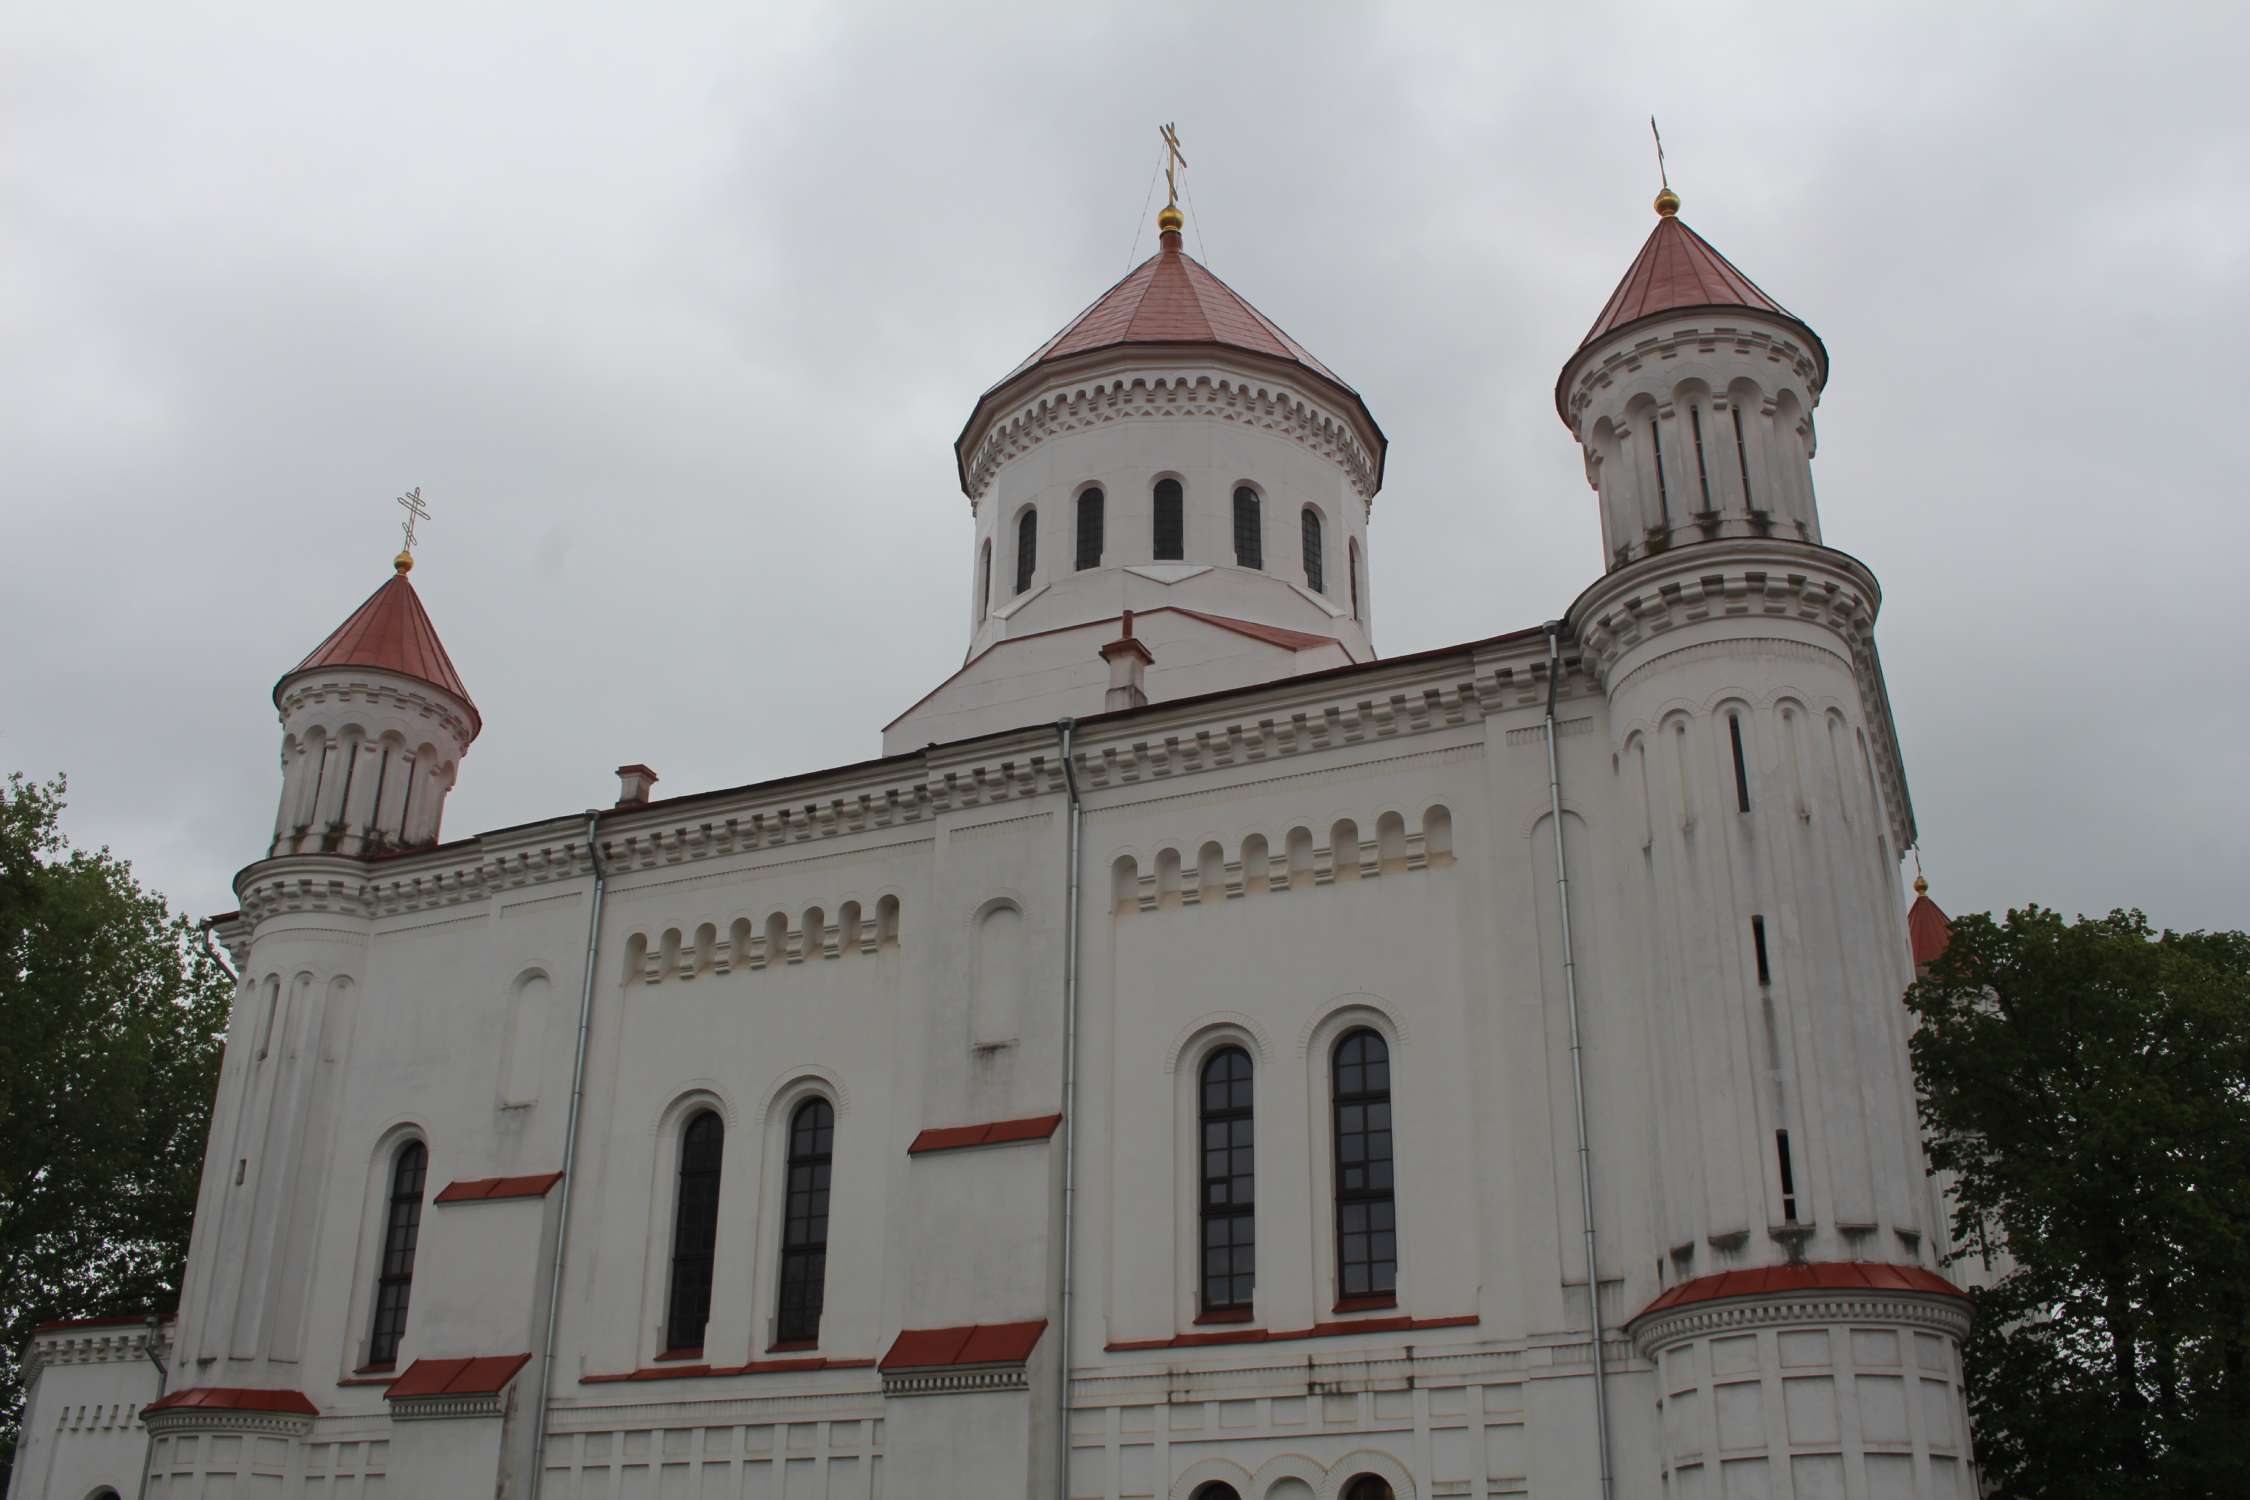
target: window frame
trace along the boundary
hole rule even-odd
[[[1153,481],[1151,489],[1151,559],[1160,562],[1185,560],[1186,518],[1184,483],[1177,476],[1161,475]],[[1173,508],[1169,520],[1173,530],[1171,552],[1165,550],[1166,507],[1168,501]]]
[[[1307,503],[1300,511],[1300,537],[1306,585],[1312,592],[1325,596],[1325,520],[1317,507]]]
[[[369,1313],[365,1368],[393,1368],[403,1343],[411,1307],[411,1287],[427,1190],[428,1148],[425,1140],[415,1135],[394,1147],[382,1197],[382,1235],[376,1261],[376,1275]],[[410,1163],[415,1176],[411,1190],[404,1185]],[[402,1233],[411,1241],[402,1247],[398,1243]],[[403,1264],[393,1270],[394,1262],[403,1258]]]
[[[1016,548],[1013,597],[1020,597],[1030,590],[1036,574],[1038,538],[1038,514],[1036,506],[1027,506],[1017,515],[1015,531]]]
[[[772,1349],[816,1347],[825,1303],[825,1279],[832,1208],[835,1102],[816,1092],[798,1101],[787,1113],[783,1144],[779,1244],[776,1265],[775,1316]],[[793,1279],[809,1263],[810,1314],[802,1307],[791,1313]],[[799,1218],[805,1219],[809,1231],[803,1243],[791,1243]],[[808,1116],[814,1116],[810,1140],[801,1151],[800,1131]],[[808,1176],[804,1201],[799,1196],[798,1174],[801,1168]],[[817,1216],[817,1240],[811,1233]],[[809,1200],[817,1194],[817,1209]]]
[[[1106,544],[1106,490],[1101,484],[1089,484],[1080,489],[1074,500],[1073,571],[1086,571],[1100,567]],[[1092,551],[1088,553],[1089,532],[1092,540]],[[1091,511],[1091,524],[1089,528],[1089,507]]]
[[[986,536],[981,545],[980,573],[978,583],[978,620],[980,624],[990,616],[992,573],[993,539]]]
[[[1236,566],[1264,572],[1263,553],[1263,496],[1256,487],[1245,482],[1234,487],[1232,501],[1232,524]],[[1246,551],[1245,540],[1250,544]]]
[[[1327,1050],[1333,1226],[1334,1282],[1338,1311],[1360,1306],[1395,1305],[1398,1279],[1397,1161],[1391,1040],[1375,1027],[1359,1021],[1346,1027]],[[1355,1186],[1348,1175],[1346,1139],[1349,1135],[1373,1136],[1379,1133],[1385,1138],[1381,1158],[1383,1182],[1378,1187],[1371,1180],[1377,1159],[1371,1142],[1363,1142],[1357,1164],[1367,1173]],[[1364,1040],[1380,1048],[1380,1058],[1368,1058],[1363,1046],[1357,1062],[1347,1063],[1346,1049]],[[1362,1068],[1360,1088],[1345,1089],[1346,1066]],[[1383,1070],[1381,1087],[1368,1087],[1365,1070],[1379,1064]],[[1367,1253],[1356,1258],[1349,1251],[1354,1237],[1367,1240]],[[1356,1289],[1352,1285],[1354,1267],[1365,1267],[1365,1285]],[[1378,1239],[1389,1238],[1388,1257],[1374,1253]],[[1365,1111],[1354,1126],[1347,1128],[1349,1110]],[[1380,1127],[1371,1118],[1375,1109],[1381,1109]],[[1387,1282],[1377,1269],[1387,1265],[1388,1271]],[[1355,1220],[1352,1209],[1364,1209],[1364,1215]]]
[[[1256,1065],[1246,1044],[1230,1039],[1211,1047],[1196,1068],[1196,1176],[1197,1190],[1196,1303],[1199,1317],[1248,1317],[1255,1305],[1256,1255],[1256,1153],[1255,1120]],[[1214,1124],[1227,1130],[1227,1169],[1214,1177],[1211,1166],[1211,1131]],[[1227,1252],[1227,1270],[1214,1276],[1212,1257],[1215,1248]],[[1215,1109],[1211,1103],[1214,1082],[1227,1090],[1227,1102]],[[1210,1289],[1217,1278],[1228,1282],[1225,1300],[1213,1300]],[[1213,1226],[1225,1226],[1226,1244],[1214,1247],[1212,1242]],[[1221,1062],[1229,1064],[1229,1077],[1213,1080],[1212,1071]],[[1213,1188],[1223,1188],[1227,1201],[1214,1207]],[[1240,1252],[1248,1252],[1249,1271],[1240,1270]],[[1248,1202],[1236,1196],[1247,1178]],[[1248,1152],[1247,1171],[1234,1153]]]
[[[665,1354],[702,1350],[709,1324],[717,1255],[717,1234],[723,1183],[726,1123],[718,1108],[705,1102],[689,1111],[677,1130],[670,1245],[662,1324]],[[691,1152],[699,1146],[694,1134],[707,1120],[716,1131],[708,1165],[691,1162]],[[709,1183],[705,1225],[691,1226],[687,1215],[701,1202],[690,1198],[691,1176],[697,1189]],[[701,1317],[695,1323],[692,1340],[682,1339],[688,1329],[689,1298],[699,1298]],[[700,1228],[704,1244],[691,1250],[685,1243],[690,1227]],[[699,1274],[700,1288],[682,1278],[683,1270]]]

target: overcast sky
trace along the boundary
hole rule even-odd
[[[433,507],[414,580],[486,720],[446,814],[451,837],[609,802],[621,761],[655,765],[672,795],[873,756],[882,725],[960,663],[972,535],[949,446],[976,395],[1150,250],[1158,121],[1176,119],[1191,163],[1189,249],[1362,392],[1393,442],[1369,546],[1381,651],[1396,656],[1555,617],[1602,565],[1595,500],[1551,401],[1554,378],[1653,224],[1648,114],[1660,116],[1685,219],[1820,332],[1833,356],[1815,471],[1825,534],[1882,579],[1881,642],[1934,896],[1955,912],[2039,901],[2074,913],[2135,904],[2174,926],[2250,926],[2243,575],[2250,535],[2241,340],[2250,326],[2250,132],[2239,100],[2250,13],[2243,5],[1734,7],[1171,5],[1108,6],[413,6],[15,5],[0,66],[0,483],[10,544],[0,599],[0,769],[70,773],[73,837],[111,845],[195,914],[231,908],[231,872],[263,853],[279,783],[271,685],[389,573],[401,490],[419,484]]]

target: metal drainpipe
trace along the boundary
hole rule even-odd
[[[1066,718],[1058,721],[1065,786],[1069,803],[1065,999],[1064,1075],[1062,1099],[1063,1181],[1061,1239],[1062,1258],[1057,1359],[1057,1493],[1061,1500],[1070,1500],[1069,1457],[1070,1367],[1074,1296],[1075,1097],[1077,1067],[1078,989],[1081,889],[1080,881],[1082,808],[1073,765],[1074,720]]]
[[[1600,1486],[1604,1500],[1613,1494],[1605,1362],[1596,1252],[1595,1203],[1591,1181],[1588,1121],[1572,935],[1557,746],[1556,708],[1561,674],[1560,641],[1562,621],[1547,622],[1549,679],[1544,728],[1549,777],[1550,811],[1554,842],[1562,966],[1568,1018],[1577,1143],[1578,1171],[1584,1230],[1584,1252],[1587,1269]]]
[[[157,1371],[159,1377],[158,1400],[165,1396],[168,1386],[168,1367],[157,1351],[162,1322],[160,1314],[152,1312],[146,1318],[146,1333],[144,1341],[144,1352]],[[138,1500],[146,1500],[148,1483],[153,1465],[153,1435],[147,1435],[144,1419],[144,1445],[143,1460],[137,1492]],[[203,925],[204,935],[208,941],[210,924],[207,920]]]
[[[585,1075],[606,882],[598,840],[599,810],[588,810],[585,840],[593,871],[593,892],[563,1160],[556,1240],[548,1287],[549,1304],[537,1383],[529,1482],[525,1492],[533,1497],[542,1493],[556,1340],[575,1178],[575,1162],[583,1107]]]

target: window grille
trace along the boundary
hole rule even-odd
[[[834,1119],[833,1107],[827,1100],[816,1098],[799,1105],[792,1117],[789,1139],[776,1343],[810,1343],[816,1341],[824,1302],[824,1280],[830,1200]]]
[[[667,1348],[675,1350],[701,1349],[710,1306],[724,1136],[723,1122],[715,1111],[703,1110],[692,1117],[682,1130],[677,1181],[670,1294],[666,1327]]]
[[[1252,1306],[1255,1274],[1255,1182],[1252,1061],[1243,1048],[1232,1046],[1215,1051],[1203,1066],[1200,1079],[1202,1276],[1201,1297],[1204,1311],[1244,1309]]]
[[[401,1147],[394,1161],[367,1359],[370,1367],[394,1364],[405,1328],[413,1270],[417,1250],[427,1163],[426,1146],[418,1140]]]
[[[1338,1276],[1340,1297],[1347,1299],[1393,1294],[1396,1281],[1396,1244],[1390,1076],[1386,1042],[1372,1030],[1360,1028],[1342,1037],[1334,1052],[1333,1081]]]

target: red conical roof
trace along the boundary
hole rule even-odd
[[[1922,891],[1923,883],[1917,879],[1918,894],[1908,913],[1907,922],[1912,960],[1918,971],[1944,954],[1950,940],[1950,922],[1945,913]]]
[[[1824,379],[1827,366],[1826,350],[1810,326],[1771,297],[1673,213],[1664,213],[1660,202],[1658,222],[1564,370],[1565,381],[1577,355],[1609,336],[1644,320],[1688,309],[1739,307],[1779,317],[1798,325],[1810,339]],[[1557,408],[1569,420],[1564,401],[1564,381],[1557,381]]]
[[[1180,231],[1170,228],[1160,234],[1160,249],[1101,296],[980,397],[956,447],[966,470],[966,441],[994,399],[1045,366],[1100,351],[1145,346],[1207,345],[1245,352],[1297,367],[1329,388],[1354,407],[1376,439],[1375,467],[1379,483],[1386,442],[1358,393],[1294,339],[1183,250]]]
[[[379,587],[300,664],[282,677],[281,682],[314,669],[357,667],[387,671],[439,688],[463,703],[471,717],[472,736],[481,729],[481,717],[404,571],[400,571]]]

